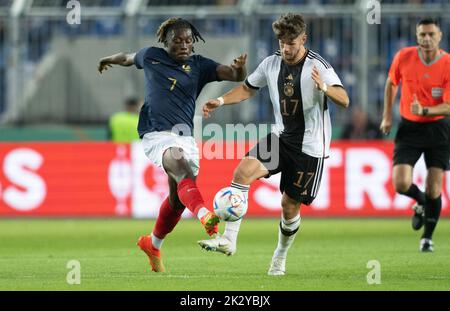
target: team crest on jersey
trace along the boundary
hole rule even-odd
[[[294,86],[291,82],[287,82],[286,84],[285,82],[284,89],[284,94],[289,97],[292,97],[294,93]]]
[[[191,67],[187,64],[183,64],[185,65],[182,65],[182,69],[187,73],[189,73],[191,71]]]

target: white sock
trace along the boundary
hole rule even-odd
[[[152,242],[152,246],[155,248],[160,249],[162,246],[164,239],[160,239],[155,236],[152,234],[151,233]]]
[[[227,238],[229,240],[234,244],[236,244],[237,238],[239,232],[242,219],[237,220],[239,221],[230,222],[226,222],[225,224],[225,228],[223,236]],[[248,185],[244,185],[234,182],[231,183],[231,188],[234,188],[240,190],[244,195],[247,202],[248,202],[248,194],[250,186]]]
[[[226,222],[225,225],[225,229],[223,235],[225,237],[229,240],[234,244],[236,244],[237,238],[242,220],[243,219],[239,219],[239,220],[232,222]]]
[[[200,221],[201,219],[201,218],[209,212],[210,212],[207,208],[203,207],[201,208],[200,208],[197,214],[197,217]]]
[[[290,220],[286,220],[282,215],[278,236],[278,244],[276,249],[274,253],[274,257],[279,257],[286,258],[289,249],[293,243],[294,239],[295,239],[296,233],[300,226],[301,220],[300,214]],[[286,233],[290,233],[287,236]]]

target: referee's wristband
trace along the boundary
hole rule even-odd
[[[219,107],[224,105],[224,98],[222,97],[220,97],[216,99],[219,101]]]
[[[429,109],[427,108],[423,108],[422,112],[422,116],[427,116],[429,112]]]

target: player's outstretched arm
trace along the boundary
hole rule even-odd
[[[136,54],[134,53],[127,54],[125,53],[120,53],[110,56],[102,58],[99,62],[98,69],[98,70],[101,74],[113,65],[118,65],[127,67],[130,66],[134,65],[134,59]]]
[[[392,125],[392,109],[398,89],[398,86],[394,85],[389,77],[388,77],[386,81],[384,99],[384,105],[382,121],[380,127],[381,132],[386,135],[390,133]]]
[[[233,62],[230,66],[220,65],[217,68],[217,72],[218,78],[222,80],[239,82],[244,80],[247,74],[246,68],[245,63],[246,65],[247,54],[243,54],[233,60]]]
[[[222,96],[215,99],[211,99],[203,105],[203,114],[205,118],[210,117],[210,113],[217,108],[223,105],[235,104],[245,100],[255,95],[256,91],[251,89],[244,84],[236,87]]]

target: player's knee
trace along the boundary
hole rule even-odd
[[[281,203],[284,217],[286,218],[284,219],[289,219],[294,217],[298,214],[299,210],[299,204],[295,201],[291,199],[285,195],[283,195]]]
[[[244,169],[242,169],[238,166],[234,171],[233,176],[233,180],[237,182],[242,182],[243,179],[245,179]]]
[[[235,169],[233,176],[235,181],[239,183],[247,184],[251,182],[254,174],[255,170],[250,163],[244,159],[240,165]]]
[[[174,147],[173,147],[166,149],[163,155],[163,165],[172,166],[178,166],[181,161],[185,160],[183,150],[180,148]]]
[[[392,178],[394,187],[397,193],[404,193],[408,191],[412,183],[412,172],[409,172],[408,169],[394,166],[393,174]]]
[[[163,154],[163,166],[168,175],[174,179],[178,184],[182,180],[186,178],[194,178],[194,175],[188,163],[184,157],[182,149],[178,148],[170,148]]]
[[[400,193],[404,193],[407,192],[411,185],[411,182],[405,179],[397,178],[395,178],[394,181],[394,185],[396,192]]]

